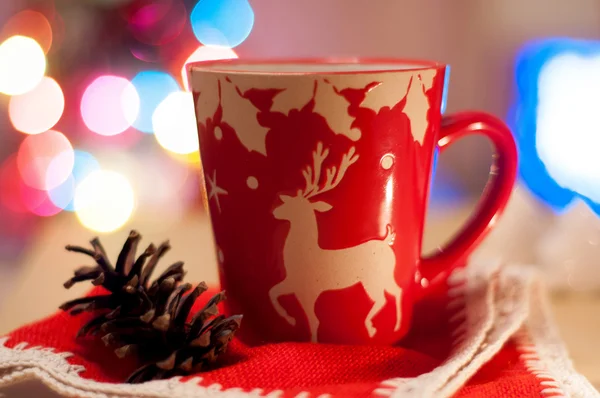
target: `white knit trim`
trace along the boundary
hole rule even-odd
[[[449,279],[450,288],[448,292],[450,300],[448,306],[451,311],[451,320],[456,323],[453,333],[454,347],[448,359],[433,371],[414,378],[397,378],[384,381],[374,393],[392,397],[446,397],[454,395],[483,365],[499,352],[504,344],[522,325],[528,315],[530,287],[534,279],[532,273],[524,272],[521,268],[507,267],[500,268],[500,264],[491,264],[479,266],[473,264],[461,272],[466,272],[466,283],[461,282],[462,278],[454,276]]]
[[[89,398],[122,398],[129,397],[176,398],[208,397],[231,398],[283,398],[284,392],[279,390],[267,392],[261,389],[246,391],[237,388],[225,389],[219,384],[212,384],[208,386],[200,386],[201,377],[194,377],[182,383],[180,376],[166,380],[152,381],[136,385],[104,383],[82,378],[79,373],[85,370],[82,366],[70,364],[66,359],[73,355],[67,352],[57,353],[52,348],[32,347],[27,349],[28,343],[20,343],[12,348],[6,347],[7,338],[0,338],[0,388],[26,380],[36,379],[63,396]],[[296,397],[306,398],[315,396],[303,391]],[[317,397],[326,398],[327,394]]]
[[[552,317],[547,297],[541,283],[539,281],[532,290],[532,297],[529,316],[524,325],[514,338],[521,353],[520,358],[528,369],[540,382],[540,393],[545,397],[558,397],[589,398],[600,397],[600,394],[585,377],[575,371],[566,349],[560,338]]]
[[[563,397],[568,397],[563,388],[561,383],[556,380],[554,375],[550,373],[547,366],[540,358],[537,352],[537,349],[528,336],[526,327],[523,327],[514,338],[520,353],[521,351],[520,359],[530,373],[540,380],[540,392],[542,396]]]
[[[449,301],[446,308],[448,314],[450,327],[452,328],[452,336],[453,340],[452,344],[455,351],[457,346],[465,340],[468,326],[467,321],[466,299],[467,293],[467,272],[463,269],[457,269],[448,277],[448,297]]]
[[[470,265],[466,270],[455,271],[449,279],[448,304],[454,339],[453,349],[448,359],[434,371],[412,378],[395,378],[382,382],[375,394],[396,397],[446,397],[454,395],[478,370],[498,352],[509,338],[516,335],[522,358],[530,370],[540,381],[540,391],[544,396],[591,397],[600,397],[600,395],[584,377],[575,372],[551,320],[544,291],[535,272],[519,267],[493,265],[483,266]],[[29,347],[24,341],[11,348],[6,347],[7,338],[0,338],[0,388],[22,381],[36,379],[63,396],[90,398],[128,398],[222,397],[233,398],[262,397],[275,398],[285,396],[282,390],[267,392],[260,389],[249,391],[234,388],[225,390],[219,383],[201,387],[202,378],[196,377],[184,382],[179,377],[135,385],[102,383],[80,377],[84,367],[70,364],[67,360],[71,353],[57,353],[53,348]],[[295,398],[311,398],[310,392],[301,392]],[[330,397],[326,394],[316,398]]]

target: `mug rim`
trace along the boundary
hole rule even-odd
[[[412,72],[435,69],[439,71],[444,69],[447,65],[436,61],[389,57],[385,58],[369,57],[311,57],[307,58],[238,58],[191,62],[186,65],[187,70],[190,75],[194,72],[206,72],[243,75],[281,75],[288,76],[301,75],[345,75]],[[323,70],[287,71],[244,69],[244,66],[262,65],[275,67],[285,65],[293,65],[296,64],[302,66],[323,66]],[[372,68],[342,70],[326,70],[326,66],[337,65],[346,66],[359,65],[373,65]],[[382,64],[392,66],[388,68],[380,68]]]

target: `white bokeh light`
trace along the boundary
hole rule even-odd
[[[536,143],[536,149],[550,176],[561,186],[571,190],[600,203],[600,157],[597,152],[600,145],[600,128],[598,124],[598,116],[600,112],[600,57],[583,57],[572,54],[564,54],[555,57],[544,66],[539,76],[538,85],[538,97]]]
[[[76,214],[82,225],[91,230],[105,233],[114,231],[122,227],[131,216],[135,206],[135,196],[130,183],[123,175],[113,171],[100,170],[90,173],[76,188],[74,198],[74,207]]]
[[[44,52],[41,46],[32,38],[17,35],[9,38],[0,44],[0,92],[9,95],[21,95],[35,88],[41,82],[46,70],[46,60]]]
[[[158,106],[154,112],[152,119],[154,134],[159,144],[168,151],[178,154],[188,154],[196,152],[199,148],[196,119],[192,94],[188,92],[180,92],[170,93]]]
[[[61,87],[53,78],[47,77],[43,77],[39,84],[27,93],[20,95],[11,97],[8,110],[11,121],[16,130],[29,134],[39,134],[49,130],[55,126],[62,116],[65,105],[65,98]]]

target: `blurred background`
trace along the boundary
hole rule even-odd
[[[193,107],[184,72],[186,62],[224,58],[360,56],[387,56],[435,60],[451,65],[447,113],[468,109],[486,110],[507,121],[513,129],[521,154],[520,181],[504,218],[476,255],[482,259],[497,257],[512,261],[543,264],[557,287],[572,289],[596,289],[600,282],[595,260],[600,254],[600,210],[600,165],[595,155],[600,139],[596,117],[600,104],[600,1],[580,0],[576,5],[560,0],[427,1],[411,0],[380,0],[376,1],[320,0],[5,0],[0,10],[0,301],[10,293],[24,296],[33,275],[60,275],[56,290],[71,271],[74,260],[61,254],[65,243],[81,243],[98,234],[116,248],[132,225],[153,239],[182,236],[177,242],[197,260],[215,261],[210,244],[197,246],[195,237],[208,231],[200,196],[198,145]],[[488,178],[492,152],[486,140],[473,137],[454,145],[440,157],[432,192],[425,249],[438,246],[468,217]],[[35,293],[43,301],[44,289]],[[217,278],[210,270],[206,279]]]

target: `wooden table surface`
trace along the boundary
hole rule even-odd
[[[75,267],[86,262],[84,257],[64,251],[66,243],[85,245],[94,234],[81,227],[73,215],[68,214],[48,220],[17,264],[0,264],[0,335],[23,324],[41,318],[55,311],[60,303],[81,294],[90,287],[86,284],[77,285],[67,291],[61,286],[72,274]],[[143,243],[153,242],[158,243],[168,238],[173,248],[164,258],[163,265],[179,260],[185,261],[188,272],[186,279],[191,282],[204,280],[209,283],[217,281],[216,261],[212,246],[212,238],[208,219],[201,211],[189,215],[175,224],[156,221],[156,216],[142,215],[133,220],[120,232],[100,237],[109,253],[118,253],[129,228],[134,228],[143,233]],[[600,382],[600,294],[564,293],[551,295],[555,318],[576,368],[599,389]],[[429,216],[424,248],[432,248],[446,240],[468,215],[468,211],[459,210]]]

